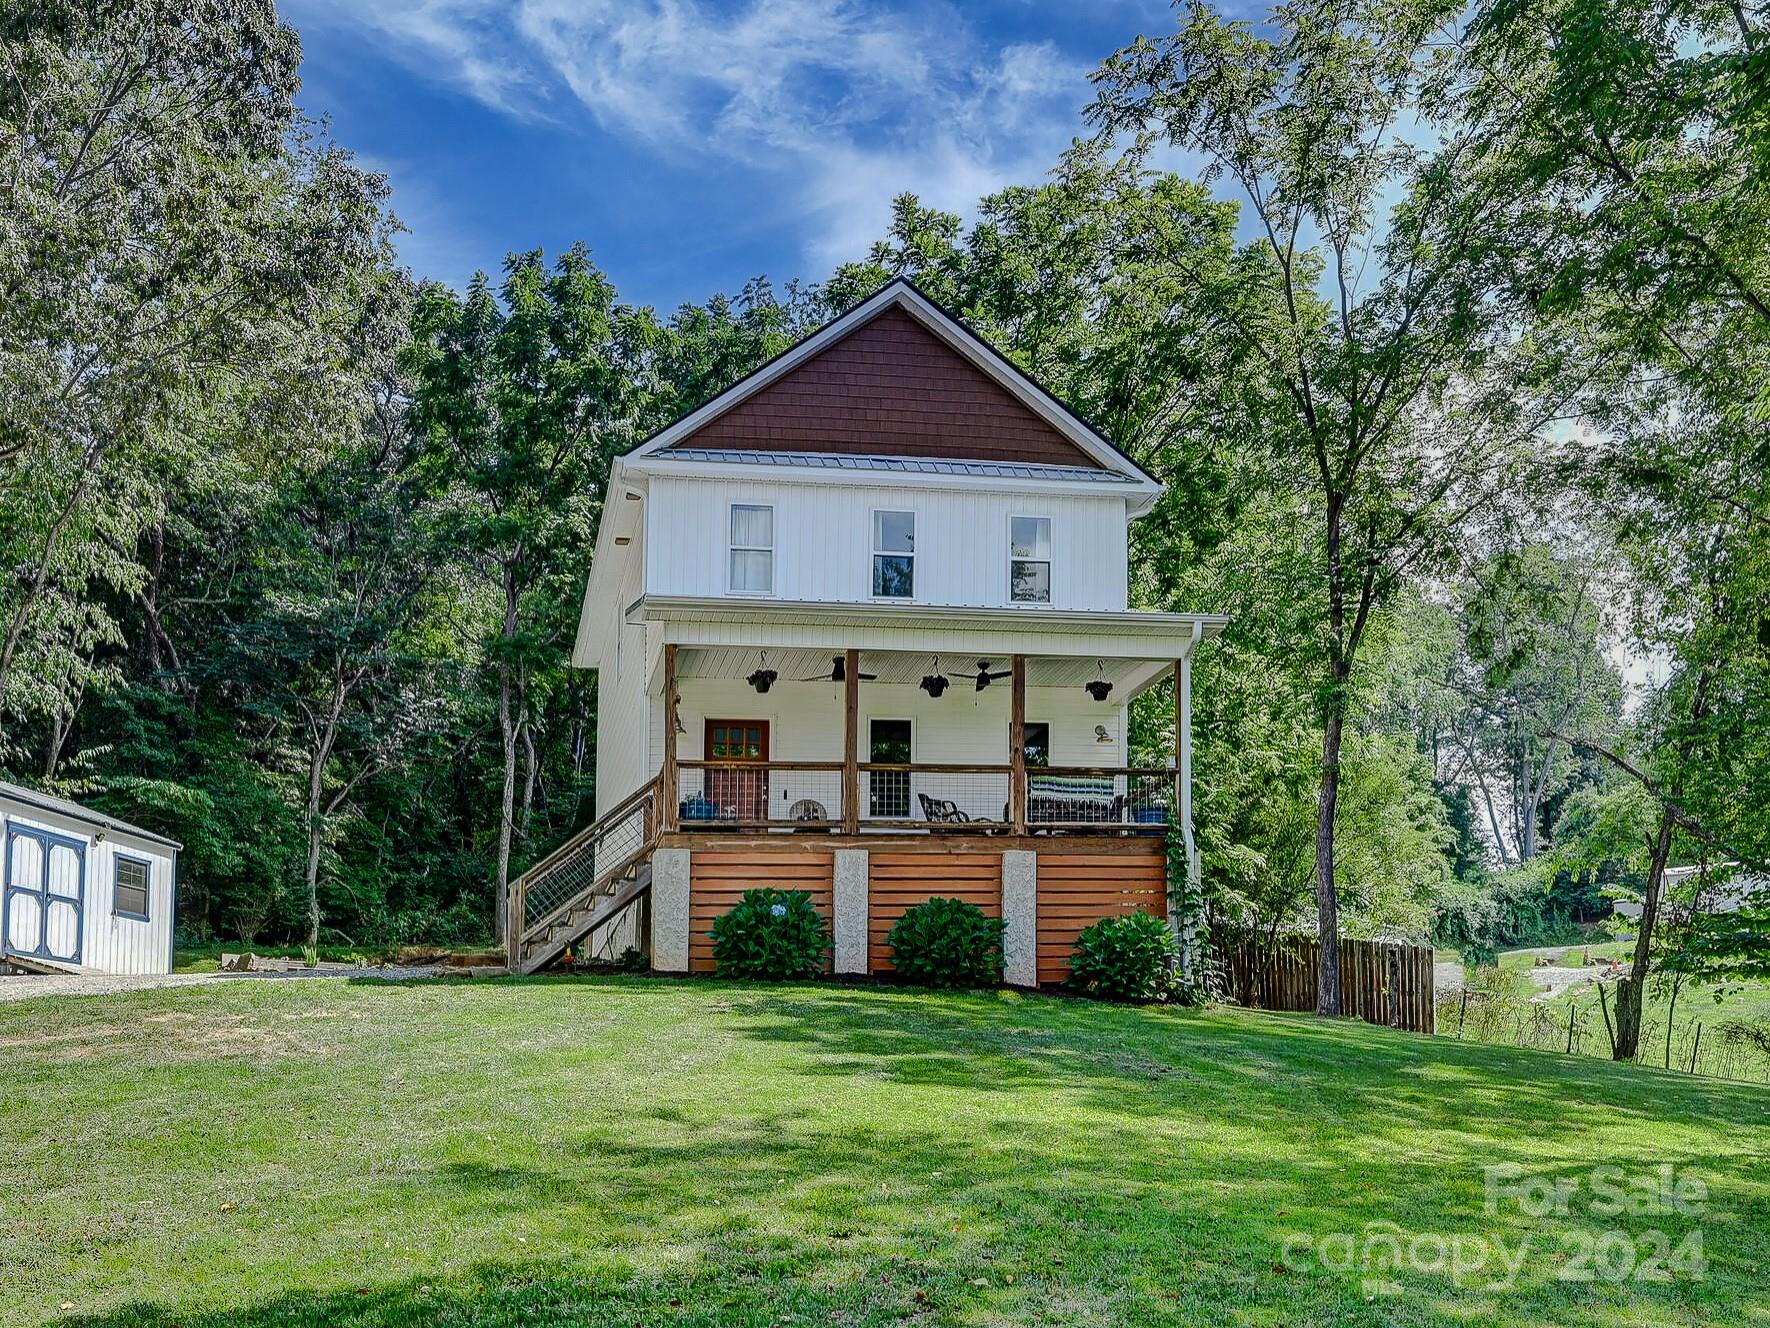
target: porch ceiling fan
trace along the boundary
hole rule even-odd
[[[978,662],[978,671],[975,677],[975,689],[979,692],[984,691],[994,680],[1010,677],[1011,670],[990,671],[990,661],[981,658]]]
[[[827,681],[837,683],[846,682],[844,655],[834,655],[832,659],[832,668],[827,675],[823,674],[797,679],[797,681]],[[857,674],[860,681],[876,681],[877,675],[862,671]]]

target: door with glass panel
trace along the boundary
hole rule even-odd
[[[868,814],[870,818],[893,820],[909,819],[911,812],[911,778],[909,770],[874,770],[868,772]],[[874,718],[869,723],[868,763],[907,766],[912,760],[912,725],[910,720]]]
[[[758,821],[767,819],[769,810],[767,761],[769,749],[769,727],[767,721],[707,720],[705,726],[705,760],[721,763],[721,768],[709,768],[706,773],[707,796],[713,805],[713,815],[716,819],[736,821]],[[732,768],[756,764],[756,769]]]

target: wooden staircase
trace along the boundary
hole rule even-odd
[[[603,929],[648,895],[652,878],[650,859],[656,843],[658,782],[655,778],[516,880],[511,887],[508,960],[511,971],[529,975],[554,961],[569,947]]]

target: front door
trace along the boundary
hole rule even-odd
[[[879,819],[909,819],[911,815],[911,774],[908,770],[869,771],[868,816]],[[913,760],[912,725],[910,720],[873,718],[869,726],[868,762],[874,764],[907,765]]]
[[[753,770],[724,768],[707,770],[707,796],[714,806],[713,815],[720,820],[751,821],[767,820],[769,811],[767,763],[769,752],[769,727],[766,721],[738,720],[706,720],[704,758],[712,762],[759,765],[765,767]]]
[[[0,912],[6,950],[20,955],[77,963],[81,958],[84,881],[84,846],[79,841],[8,823],[5,839],[3,907]]]

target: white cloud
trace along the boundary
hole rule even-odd
[[[849,0],[745,0],[724,12],[701,0],[486,0],[297,0],[294,7],[325,22],[363,27],[386,37],[394,54],[416,71],[451,84],[495,110],[513,116],[566,119],[575,101],[605,131],[681,162],[734,163],[777,180],[792,213],[802,217],[808,257],[822,263],[856,255],[884,228],[890,196],[907,188],[934,205],[966,212],[983,192],[1040,176],[1079,129],[1088,69],[1043,41],[990,46],[968,31],[958,10],[932,2],[895,10]]]

